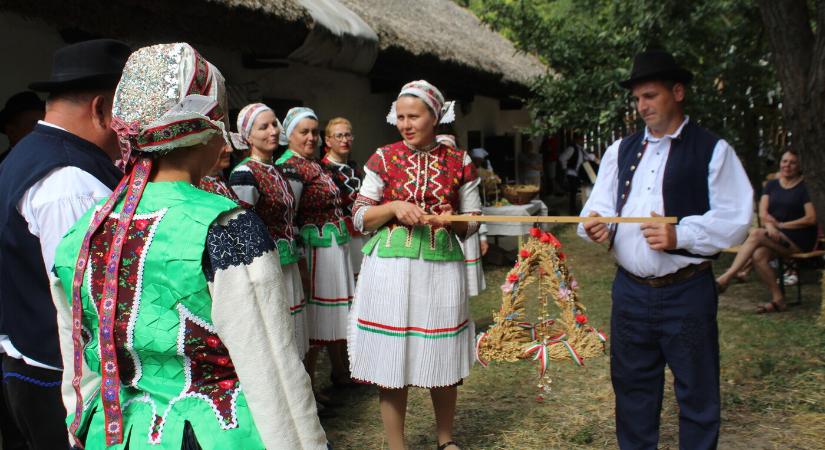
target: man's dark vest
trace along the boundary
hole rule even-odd
[[[672,139],[663,179],[662,193],[665,216],[676,216],[680,222],[685,216],[702,215],[710,209],[708,180],[709,166],[716,145],[720,138],[709,131],[697,125],[688,120],[678,137]],[[629,194],[626,186],[632,188],[632,178],[644,152],[644,134],[643,129],[621,140],[618,151],[618,186],[616,202],[618,212]],[[714,260],[718,255],[707,256],[695,254],[680,249],[667,251],[667,253]]]
[[[39,124],[32,132],[19,142],[0,167],[0,334],[7,334],[15,348],[24,355],[39,362],[58,367],[62,366],[59,348],[55,308],[52,303],[46,269],[43,262],[39,239],[29,232],[27,223],[17,209],[17,204],[28,189],[54,169],[69,166],[76,167],[89,173],[111,189],[116,186],[122,175],[115,167],[107,155],[97,146],[70,133],[51,127]]]

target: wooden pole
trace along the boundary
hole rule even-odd
[[[677,217],[591,217],[569,216],[508,216],[486,215],[456,215],[446,216],[424,215],[423,220],[434,219],[448,220],[452,222],[465,222],[530,223],[582,223],[594,220],[605,223],[658,223],[677,224]]]

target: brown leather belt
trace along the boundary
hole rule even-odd
[[[687,280],[700,273],[711,268],[711,261],[706,261],[699,264],[693,264],[682,268],[673,273],[660,277],[643,278],[635,275],[620,266],[619,269],[635,282],[657,288],[664,287]]]

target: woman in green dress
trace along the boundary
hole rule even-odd
[[[224,146],[226,101],[222,74],[186,43],[157,45],[137,50],[128,61],[114,99],[113,124],[125,153],[132,153],[126,175],[109,199],[85,215],[67,234],[56,252],[53,286],[64,366],[64,398],[74,442],[88,449],[234,449],[327,448],[326,438],[318,420],[310,384],[295,344],[277,251],[261,220],[227,199],[192,186],[211,170]]]

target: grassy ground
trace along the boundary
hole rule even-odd
[[[810,274],[803,288],[803,304],[781,314],[753,315],[755,303],[770,300],[755,278],[744,284],[733,284],[720,299],[719,315],[723,417],[720,449],[806,449],[825,448],[825,330],[814,325],[820,306],[819,286]],[[460,390],[454,437],[468,449],[559,449],[616,448],[612,394],[607,356],[587,361],[585,368],[577,368],[568,362],[551,364],[552,391],[543,402],[536,401],[536,367],[528,362],[508,364],[496,363],[487,368],[476,365]],[[574,235],[571,226],[558,229],[574,274],[579,281],[591,323],[609,332],[610,288],[615,269],[612,259],[603,248],[583,242]],[[328,437],[337,449],[385,449],[376,393],[373,388],[366,387],[337,394],[348,406],[337,409],[339,417],[323,421]],[[415,389],[410,391],[406,432],[410,449],[434,449],[434,419],[427,390]],[[499,287],[507,268],[486,267],[488,290],[471,300],[472,314],[479,331],[489,327],[491,314],[500,304]],[[678,449],[678,409],[675,403],[671,378],[668,373],[662,416],[660,449]],[[722,258],[715,270],[727,266],[731,260]]]

